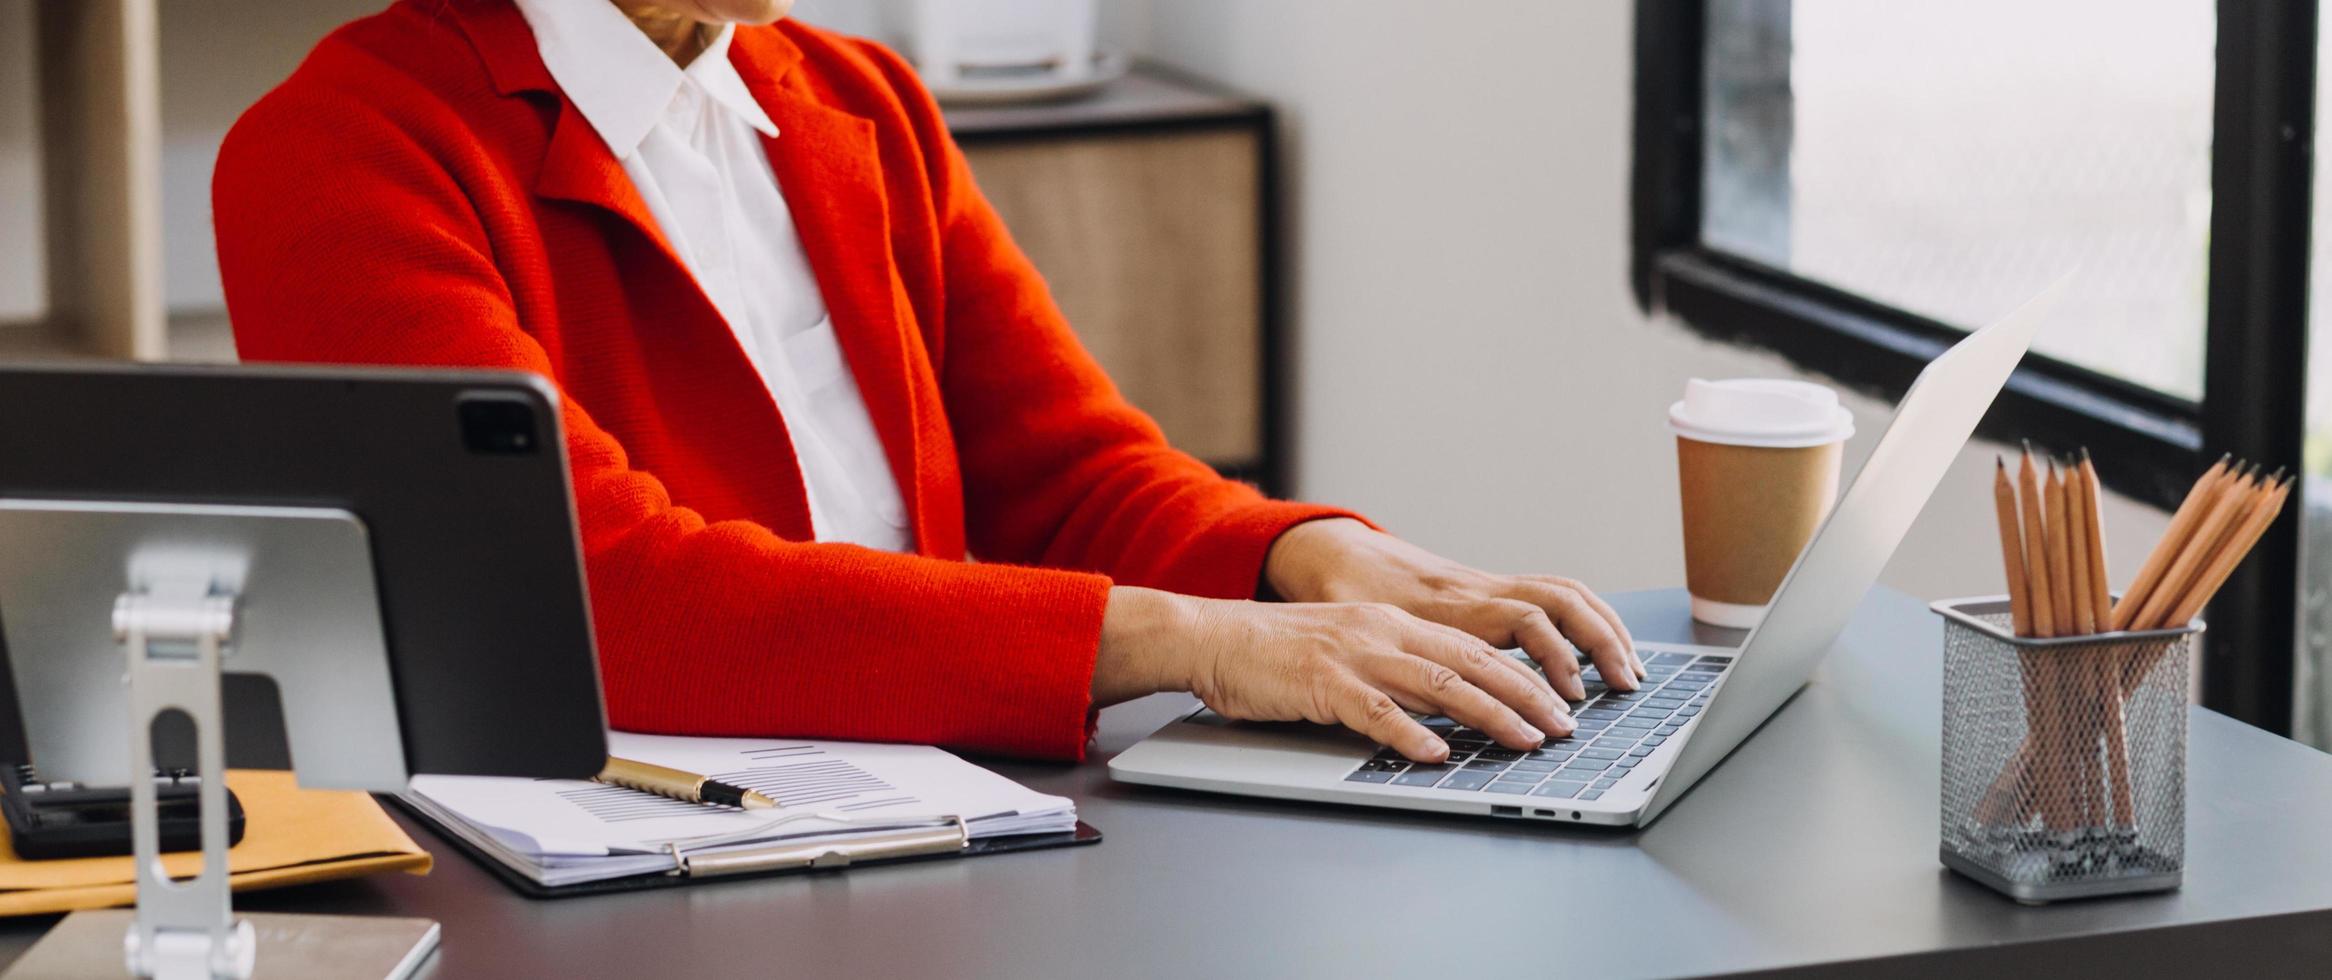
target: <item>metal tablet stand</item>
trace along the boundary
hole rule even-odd
[[[225,666],[272,677],[283,693],[286,727],[301,785],[395,791],[408,778],[367,531],[354,515],[339,509],[0,499],[0,537],[11,545],[0,557],[1,618],[35,764],[49,777],[129,784],[137,908],[124,929],[120,911],[79,912],[63,921],[9,975],[120,976],[121,969],[158,980],[246,980],[260,961],[271,974],[310,977],[404,978],[422,963],[438,943],[438,924],[429,920],[269,913],[237,917],[231,907],[222,676]],[[192,722],[203,864],[197,876],[173,881],[162,860],[153,730],[158,720],[177,712]],[[116,743],[127,721],[127,752]]]
[[[127,648],[126,684],[130,710],[132,829],[137,895],[136,920],[123,943],[130,973],[165,980],[220,977],[249,978],[255,965],[257,940],[251,923],[233,918],[229,883],[222,698],[222,652],[234,631],[236,596],[212,594],[204,582],[201,590],[123,592],[116,601],[113,618],[115,638]],[[203,865],[199,876],[184,882],[174,882],[163,867],[159,839],[159,808],[154,780],[140,776],[155,770],[151,728],[170,711],[184,712],[195,729]]]

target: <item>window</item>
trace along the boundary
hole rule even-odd
[[[1984,433],[2092,449],[2114,489],[2168,508],[2204,466],[2203,447],[2276,462],[2300,461],[2306,386],[2309,212],[2318,35],[2314,0],[1967,0],[1952,4],[1867,3],[1860,0],[1638,0],[1634,283],[1639,299],[1710,335],[1770,348],[1848,385],[1897,398],[1930,357],[2069,271],[2074,277],[2058,313],[1985,421]],[[2204,701],[2272,731],[2292,731],[2300,521],[2287,515],[2208,613]],[[2325,519],[2323,629],[2306,637],[2332,657],[2332,516]],[[2311,465],[2332,474],[2332,408],[2327,406]],[[2332,360],[2317,397],[2332,406]]]
[[[2332,331],[2326,324],[2332,317],[2332,244],[2313,247],[2309,273],[2311,328],[2308,348],[2303,481],[2296,499],[2301,521],[2300,606],[2297,714],[2294,736],[2321,748],[2332,747]],[[2311,225],[2318,235],[2332,228],[2332,193],[2315,196]],[[2320,74],[2316,105],[2319,132],[2325,113],[2332,112],[2332,93],[2324,87],[2332,77]],[[2319,155],[2314,164],[2315,184],[2324,184],[2326,166]],[[2323,62],[2329,38],[2319,28],[2318,61]]]
[[[1949,4],[1863,2],[1859,0],[1721,0],[1710,6],[1702,241],[1714,248],[1959,327],[1981,326],[2069,270],[2075,277],[2037,351],[2192,402],[2201,395],[2215,17],[2209,0],[1970,0]]]

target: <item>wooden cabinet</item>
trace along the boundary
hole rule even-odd
[[[1229,473],[1277,487],[1272,386],[1273,364],[1269,114],[1261,105],[1161,74],[1139,71],[1093,99],[1048,106],[951,110],[947,117],[979,184],[1048,283],[1074,329],[1130,400],[1155,418],[1173,443]]]

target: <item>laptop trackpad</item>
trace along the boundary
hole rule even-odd
[[[1332,752],[1339,755],[1363,755],[1371,753],[1378,747],[1374,741],[1342,727],[1301,721],[1285,722],[1256,722],[1227,719],[1208,708],[1184,719],[1184,724],[1215,730],[1207,740],[1241,741],[1254,740],[1256,744],[1284,750],[1295,749]]]

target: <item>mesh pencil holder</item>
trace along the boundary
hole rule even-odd
[[[2016,637],[2006,597],[1941,600],[1930,607],[1944,618],[1940,859],[1947,867],[2025,903],[2177,888],[2183,875],[2188,676],[2199,621],[2182,628],[2051,639]]]

